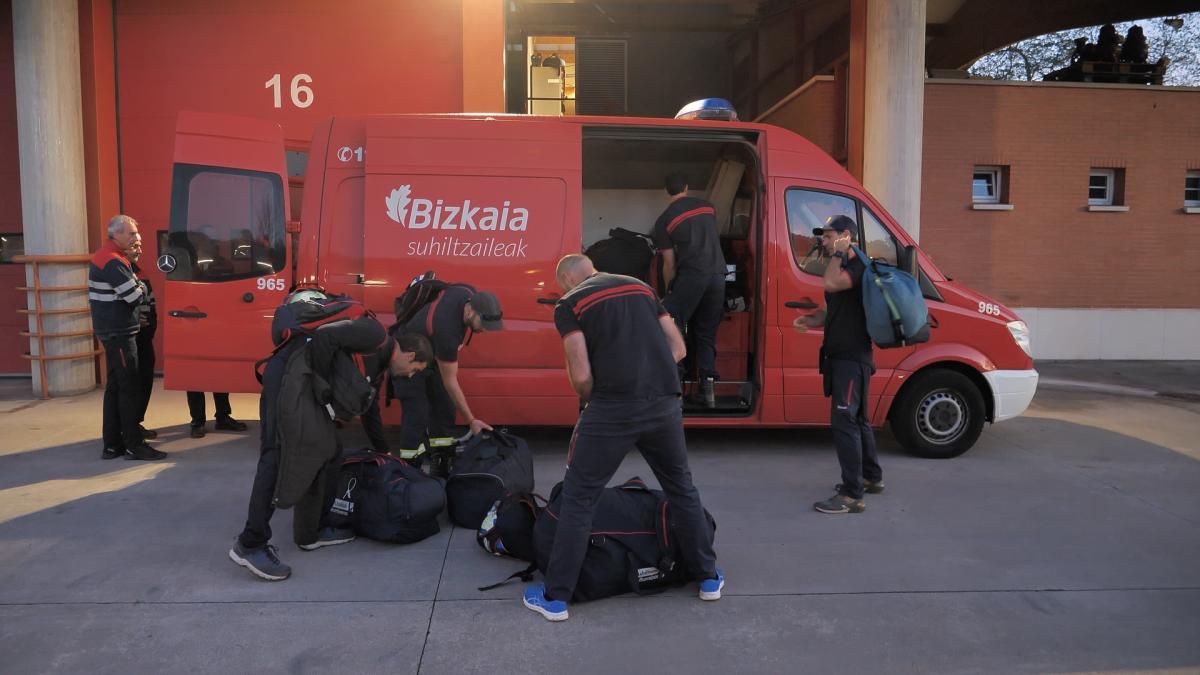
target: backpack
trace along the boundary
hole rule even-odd
[[[346,313],[355,310],[360,310],[360,314],[367,314],[361,302],[344,295],[328,294],[320,290],[304,289],[289,294],[283,303],[276,308],[272,317],[271,336],[274,348],[270,354],[255,362],[255,375],[261,385],[263,381],[263,368],[271,358],[285,349],[293,339],[301,335],[311,337],[314,331],[320,326],[345,317]]]
[[[486,551],[496,556],[505,556],[533,563],[536,557],[533,541],[534,524],[545,508],[545,499],[533,493],[511,493],[494,502],[480,525],[476,536],[477,542]]]
[[[651,279],[651,264],[655,256],[655,252],[648,236],[618,227],[609,231],[609,238],[598,241],[591,245],[583,252],[591,260],[598,271],[629,276],[648,283]]]
[[[887,263],[870,259],[859,247],[854,247],[855,254],[866,263],[862,283],[862,297],[868,332],[873,343],[882,349],[907,346],[927,342],[930,336],[927,305],[918,281],[913,275]]]
[[[438,297],[445,288],[452,286],[458,286],[466,288],[475,293],[474,287],[466,284],[447,282],[436,278],[435,272],[428,271],[412,280],[401,295],[394,300],[395,323],[389,329],[389,334],[402,329],[424,307]]]
[[[438,517],[446,503],[443,482],[424,473],[402,460],[387,454],[364,450],[343,458],[337,490],[328,517],[328,523],[335,527],[351,527],[358,535],[379,541],[405,544],[423,540],[439,532]]]
[[[533,456],[528,444],[521,438],[500,430],[475,435],[465,445],[461,453],[455,460],[446,484],[446,495],[450,521],[461,527],[478,530],[489,510],[496,501],[511,493],[526,493],[534,490]]]
[[[621,594],[632,591],[641,594],[655,593],[694,579],[695,573],[682,563],[680,545],[675,533],[678,526],[663,492],[649,489],[641,479],[634,477],[619,486],[604,489],[595,505],[591,538],[571,602],[587,601]],[[549,504],[535,523],[533,534],[537,568],[545,574],[553,546],[561,500],[562,482],[552,492]],[[715,533],[716,526],[711,514],[705,511],[711,533]]]

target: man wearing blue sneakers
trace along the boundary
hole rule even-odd
[[[676,364],[687,352],[681,335],[672,318],[647,285],[631,277],[596,272],[588,257],[573,253],[558,262],[557,280],[564,293],[555,310],[555,323],[563,338],[569,380],[586,405],[572,435],[561,496],[562,505],[544,584],[533,584],[525,590],[523,604],[552,622],[568,619],[567,603],[573,595],[588,546],[595,502],[632,446],[638,448],[654,473],[675,512],[680,514],[680,537],[684,553],[683,563],[700,581],[701,600],[719,600],[725,579],[717,567],[707,520],[689,469],[682,422],[681,393]]]

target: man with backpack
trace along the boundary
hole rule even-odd
[[[665,178],[665,187],[672,201],[654,224],[653,239],[663,258],[663,279],[669,291],[662,303],[674,318],[681,332],[689,328],[695,349],[702,396],[706,407],[715,407],[715,381],[716,335],[724,313],[726,265],[715,220],[715,208],[709,201],[689,196],[686,176],[681,172],[673,172]]]
[[[831,424],[841,471],[841,480],[833,497],[813,504],[817,511],[828,514],[862,513],[865,509],[864,492],[879,494],[885,489],[866,406],[870,376],[874,373],[872,346],[862,296],[862,286],[866,266],[852,248],[858,226],[849,216],[832,217],[823,227],[813,229],[828,257],[824,277],[826,309],[796,319],[793,326],[801,332],[824,326],[824,336],[819,358],[820,370],[824,377],[825,395],[831,397]]]
[[[436,365],[411,379],[392,381],[392,395],[401,402],[402,410],[399,455],[406,460],[419,460],[426,451],[424,440],[428,437],[430,453],[445,451],[454,445],[455,412],[461,414],[473,435],[492,428],[489,424],[475,417],[469,406],[458,379],[458,354],[474,333],[503,330],[502,311],[498,298],[491,292],[475,290],[468,286],[459,284],[445,284],[436,297],[419,309],[405,325],[407,331],[425,336],[432,345]]]
[[[310,336],[302,334],[291,337],[268,359],[263,375],[260,409],[261,429],[260,454],[250,498],[246,525],[228,554],[231,559],[262,579],[276,581],[288,578],[292,569],[279,560],[271,539],[270,520],[274,513],[277,483],[280,479],[281,438],[279,401],[289,363],[297,350],[308,349],[307,362],[316,380],[332,384],[331,370],[338,353],[363,355],[374,364],[365,375],[374,383],[380,381],[385,372],[392,378],[407,378],[424,369],[430,358],[430,346],[421,336],[405,335],[393,339],[372,315],[366,314],[357,319],[337,321],[320,326]],[[305,497],[297,503],[294,518],[294,537],[300,549],[308,551],[349,542],[354,538],[351,532],[322,526],[333,496],[326,488],[339,452],[333,452],[332,457],[314,479]],[[317,400],[327,404],[333,397],[333,391],[313,391]],[[332,420],[325,416],[324,421],[332,425]]]
[[[578,420],[570,444],[553,547],[543,583],[530,585],[524,593],[523,605],[554,622],[568,619],[567,601],[572,598],[587,551],[596,501],[631,447],[637,447],[656,476],[678,520],[684,563],[700,582],[699,596],[703,600],[719,600],[725,579],[716,564],[707,518],[688,466],[676,365],[686,352],[683,339],[671,317],[647,285],[631,277],[597,273],[588,257],[576,253],[559,260],[556,277],[564,294],[555,309],[555,323],[563,339],[568,375],[572,385],[586,405]]]

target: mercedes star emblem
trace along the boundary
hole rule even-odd
[[[157,268],[164,273],[168,274],[172,272],[176,269],[177,263],[176,259],[173,255],[167,254],[162,254],[157,260]]]

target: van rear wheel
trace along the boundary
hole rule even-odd
[[[917,456],[939,459],[959,456],[973,446],[982,431],[985,418],[985,406],[983,397],[977,386],[965,375],[951,370],[939,369],[920,373],[912,378],[905,387],[889,416],[893,433],[905,449]]]

